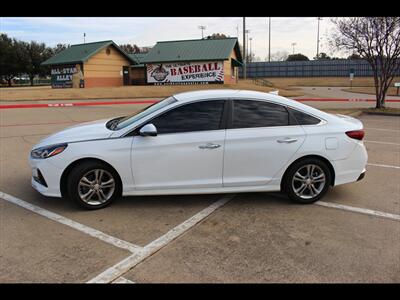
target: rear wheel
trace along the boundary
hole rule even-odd
[[[292,200],[296,202],[305,204],[314,202],[322,198],[326,193],[330,187],[331,179],[330,171],[326,163],[319,159],[313,158],[306,158],[292,165],[286,173],[282,185],[283,190],[288,196]]]
[[[114,170],[108,166],[102,163],[94,161],[87,161],[75,167],[68,176],[68,189],[70,197],[79,205],[87,209],[99,209],[105,207],[117,198],[118,198],[121,192],[121,185],[118,176]]]

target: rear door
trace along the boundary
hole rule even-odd
[[[276,178],[275,177],[282,167],[284,167],[291,158],[297,151],[304,141],[305,137],[305,133],[301,126],[297,125],[284,106],[260,100],[244,100],[232,100],[232,115],[230,125],[226,132],[223,179],[223,186],[244,186],[265,185]]]

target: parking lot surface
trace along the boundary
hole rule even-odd
[[[369,157],[366,176],[361,182],[334,187],[320,203],[309,205],[294,204],[278,193],[249,193],[229,195],[199,195],[132,197],[120,199],[105,209],[94,211],[84,211],[67,199],[48,198],[37,193],[30,185],[31,172],[27,160],[31,147],[44,137],[56,131],[80,122],[125,115],[147,105],[111,105],[107,106],[15,109],[0,109],[0,282],[125,282],[129,283],[154,282],[400,282],[400,117],[362,115],[358,117],[366,129],[365,142]]]

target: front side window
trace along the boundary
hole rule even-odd
[[[233,100],[234,108],[232,124],[232,128],[249,128],[260,127],[283,126],[287,126],[290,124],[289,120],[289,116],[288,112],[285,107],[277,104],[274,104],[262,101],[242,100]]]
[[[165,113],[148,122],[154,124],[157,129],[158,134],[177,133],[197,131],[215,130],[220,129],[220,124],[222,116],[224,104],[224,100],[213,100],[209,101],[204,101],[183,105]]]
[[[161,101],[155,103],[147,107],[146,108],[128,116],[121,118],[117,121],[115,129],[119,130],[126,127],[151,114],[156,111],[165,107],[177,101],[174,97],[169,97]]]

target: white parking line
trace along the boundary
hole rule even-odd
[[[374,166],[378,167],[391,168],[400,169],[400,166],[396,166],[390,165],[379,164],[367,163],[368,166]]]
[[[175,239],[183,234],[208,216],[213,212],[235,197],[234,193],[223,197],[179,225],[172,229],[162,236],[145,246],[138,252],[126,258],[115,265],[109,268],[88,282],[89,283],[107,283],[111,282],[122,275],[154,253],[167,245]]]
[[[114,284],[132,284],[136,283],[132,281],[121,276],[122,277],[120,277],[112,282]]]
[[[101,240],[114,246],[120,248],[125,249],[133,253],[138,252],[142,247],[133,244],[126,241],[121,240],[117,238],[95,229],[79,223],[47,210],[15,197],[0,191],[0,198],[29,210],[47,218],[57,222],[73,228],[79,231]]]
[[[382,217],[394,220],[400,221],[400,215],[382,212],[380,211],[373,210],[362,208],[350,206],[335,203],[331,203],[320,201],[318,201],[313,204],[317,205],[344,210],[360,213],[370,215]]]
[[[396,143],[386,142],[378,141],[364,140],[364,142],[371,143],[385,144],[392,145],[400,145],[400,143]]]

